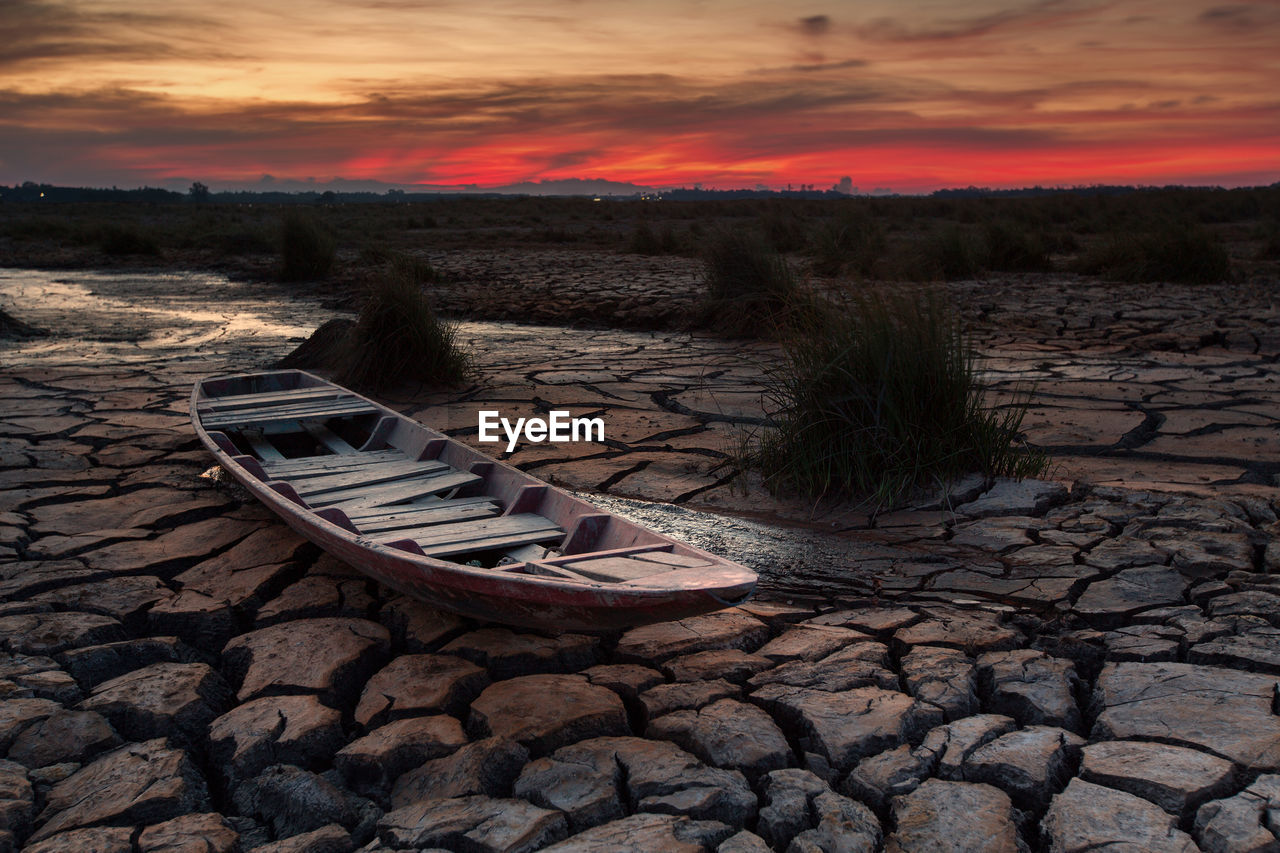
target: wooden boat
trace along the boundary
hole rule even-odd
[[[530,627],[583,630],[612,629],[681,618],[741,603],[752,592],[757,576],[748,569],[608,513],[353,392],[304,371],[288,370],[205,378],[195,384],[191,399],[192,421],[201,440],[230,473],[301,535],[387,586],[438,607],[476,618]]]

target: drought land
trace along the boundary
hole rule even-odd
[[[679,202],[572,199],[458,199],[400,204],[0,204],[0,306],[6,313],[0,382],[0,850],[212,850],[642,850],[1079,849],[1119,842],[1138,850],[1248,850],[1278,844],[1266,814],[1280,804],[1280,725],[1273,704],[1280,667],[1280,308],[1280,190],[1054,194],[1028,198],[746,199]],[[400,597],[309,546],[234,486],[212,477],[185,410],[199,375],[261,368],[285,357],[329,319],[355,320],[370,286],[388,267],[408,268],[471,357],[468,378],[450,389],[409,381],[377,392],[380,400],[549,481],[757,570],[757,600],[736,610],[614,633],[550,635],[474,623]],[[941,292],[979,354],[978,375],[992,406],[1025,405],[1020,441],[1048,452],[1050,469],[1034,480],[962,478],[889,507],[768,491],[759,473],[734,464],[744,436],[768,424],[768,374],[788,344],[769,323],[731,324],[706,299],[709,248],[731,230],[778,254],[801,291],[823,306],[867,290]],[[512,419],[561,412],[604,421],[605,442],[479,445],[478,412],[495,410]],[[288,228],[309,231],[313,245],[289,262]]]

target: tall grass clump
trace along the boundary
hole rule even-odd
[[[439,386],[457,385],[471,375],[473,368],[471,356],[457,342],[456,325],[437,316],[412,263],[393,263],[372,281],[365,303],[347,341],[346,352],[338,378],[341,383],[367,388],[377,388],[413,380]]]
[[[287,281],[311,281],[325,279],[332,267],[336,252],[335,240],[328,230],[313,216],[298,210],[290,210],[283,220],[281,234],[281,279]]]
[[[703,252],[705,291],[700,310],[700,323],[724,334],[734,336],[774,336],[811,309],[791,268],[784,257],[756,233],[740,230],[721,230],[709,238]]]
[[[944,483],[968,472],[1017,477],[1036,476],[1047,469],[1047,456],[1022,446],[1019,436],[1027,400],[999,410],[985,407],[975,365],[975,355],[946,299],[937,291],[861,292],[839,308],[817,316],[785,341],[782,364],[768,372],[767,391],[773,425],[742,448],[741,463],[760,471],[772,490],[797,492],[813,498],[866,498],[881,507],[898,502],[918,487]]]
[[[1182,222],[1166,222],[1151,230],[1117,234],[1094,245],[1079,258],[1074,267],[1075,271],[1128,282],[1171,282],[1201,284],[1218,282],[1228,279],[1231,273],[1231,260],[1225,248],[1215,235],[1200,225]]]

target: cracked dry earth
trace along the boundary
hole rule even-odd
[[[393,404],[468,438],[477,408],[556,407],[603,414],[610,443],[574,449],[524,446],[511,461],[574,488],[607,492],[601,503],[739,558],[762,573],[759,600],[735,610],[608,635],[546,635],[465,621],[392,594],[305,543],[234,487],[200,475],[210,462],[186,422],[186,395],[199,374],[263,366],[324,317],[312,305],[263,296],[217,279],[7,273],[0,278],[9,311],[63,335],[2,345],[0,428],[0,851],[602,851],[1267,850],[1280,845],[1280,545],[1277,540],[1275,351],[1256,303],[1236,306],[1252,342],[1177,328],[1189,319],[1127,320],[1122,306],[1108,328],[1062,320],[1041,331],[990,321],[991,382],[1038,375],[1032,439],[1058,446],[1062,468],[1075,482],[961,482],[939,501],[869,520],[850,510],[788,506],[714,468],[736,427],[760,417],[758,374],[731,344],[698,337],[467,324],[487,381],[450,397],[403,393]],[[1167,335],[1158,351],[1124,342],[1133,331]],[[1161,293],[1161,311],[1187,304]],[[1060,320],[1080,306],[1060,297]]]

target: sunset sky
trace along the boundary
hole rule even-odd
[[[948,186],[1072,185],[1098,183],[1262,185],[1280,180],[1280,3],[1197,0],[865,0],[798,5],[754,0],[550,0],[541,3],[506,0],[220,0],[1,0],[0,25],[0,183],[40,182],[95,186],[184,186],[197,179],[217,190],[287,180],[372,180],[398,185],[499,185],[528,180],[601,178],[653,186],[769,187],[813,183],[825,189],[847,174],[861,190],[925,191]]]

